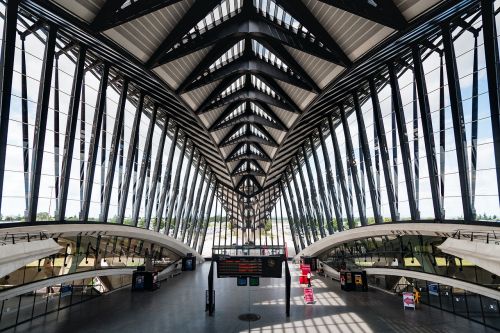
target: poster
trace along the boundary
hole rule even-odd
[[[403,301],[404,309],[409,308],[413,308],[415,311],[415,305],[414,294],[411,292],[403,292]]]
[[[136,277],[135,284],[135,288],[138,289],[144,289],[144,276],[142,275],[137,275]]]
[[[429,284],[428,287],[428,293],[431,295],[435,296],[439,296],[439,291],[438,284]]]
[[[311,287],[306,287],[308,288],[304,288],[304,299],[306,304],[313,304],[315,303],[314,298],[313,288]]]

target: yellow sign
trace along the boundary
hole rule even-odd
[[[362,282],[362,276],[358,274],[356,274],[355,277],[355,283],[356,285],[360,285],[364,284]]]

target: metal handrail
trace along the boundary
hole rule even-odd
[[[25,242],[30,242],[34,240],[40,240],[47,239],[49,238],[47,234],[43,231],[39,231],[41,232],[25,233],[6,233],[2,235],[0,235],[1,239],[0,240],[0,246],[16,244],[16,243]]]

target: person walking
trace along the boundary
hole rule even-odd
[[[308,287],[311,287],[311,274],[309,271],[307,274]]]

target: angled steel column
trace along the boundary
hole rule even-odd
[[[442,208],[440,197],[440,189],[438,169],[436,158],[436,152],[434,138],[432,121],[430,113],[430,109],[424,73],[421,58],[421,54],[419,46],[417,45],[412,48],[412,53],[414,68],[415,79],[417,88],[419,105],[421,114],[422,127],[424,132],[423,138],[424,137],[429,175],[433,204],[434,212],[436,220],[440,222],[444,220],[444,212]]]
[[[176,218],[174,230],[174,238],[177,238],[180,226],[182,222],[182,226],[181,235],[182,235],[184,228],[184,224],[181,220],[183,216],[184,205],[186,200],[188,183],[190,178],[191,170],[195,152],[194,146],[193,146],[188,162],[187,167],[185,170],[185,175],[177,207]],[[197,165],[199,165],[199,158]]]
[[[145,96],[143,92],[140,92],[139,103],[137,104],[136,113],[134,117],[134,120],[131,131],[131,136],[130,138],[125,167],[125,172],[121,190],[121,198],[118,213],[118,223],[123,225],[128,196],[130,182],[134,166],[134,161],[135,157],[138,152],[137,149],[139,134],[140,124],[140,120],[143,112],[144,100]]]
[[[207,171],[210,173],[209,178],[206,184],[205,188],[205,192],[203,196],[203,200],[200,208],[197,215],[196,214],[194,224],[196,228],[196,232],[191,247],[194,249],[196,249],[199,240],[200,234],[200,232],[203,226],[205,210],[207,202],[209,191],[210,193],[210,185],[212,181],[213,177],[213,172]]]
[[[141,202],[142,201],[144,186],[146,178],[146,174],[151,157],[152,143],[153,136],[158,110],[158,106],[156,103],[151,114],[150,121],[148,129],[146,136],[146,140],[144,144],[144,150],[143,154],[140,168],[140,172],[138,182],[139,185],[136,192],[136,200],[134,204],[133,211],[132,222],[134,226],[137,226]]]
[[[86,177],[84,188],[84,193],[83,208],[80,214],[80,220],[85,222],[88,220],[93,184],[100,137],[103,124],[103,120],[106,106],[106,94],[108,85],[109,71],[110,67],[108,63],[104,63],[100,83],[92,126],[92,130],[89,148]],[[103,138],[103,144],[104,142],[104,136]]]
[[[122,190],[123,176],[123,172],[124,152],[124,148],[125,144],[124,139],[124,127],[122,126],[119,136],[120,136],[119,142],[118,161],[118,188],[117,203],[119,207],[120,205],[122,193],[121,188]]]
[[[125,77],[123,80],[119,103],[118,103],[112,139],[110,149],[106,179],[106,183],[104,193],[104,197],[100,219],[103,222],[107,222],[112,190],[112,187],[117,159],[120,139],[120,134],[123,128],[124,114],[124,109],[127,97],[129,80]]]
[[[191,244],[193,234],[195,227],[200,206],[199,206],[202,193],[203,189],[206,179],[206,175],[208,164],[206,160],[205,162],[202,171],[200,179],[199,178],[198,188],[194,202],[191,202],[188,209],[189,214],[188,217],[189,229],[187,241],[186,243],[189,245]]]
[[[340,150],[337,138],[331,117],[328,117],[328,122],[333,145],[336,168],[337,173],[340,179],[341,188],[343,194],[347,217],[348,221],[349,229],[353,229],[355,227],[353,215],[352,208],[349,204],[350,200],[348,189],[346,183],[345,175],[342,162]]]
[[[500,194],[500,73],[500,64],[496,25],[495,5],[494,1],[488,0],[481,0],[481,6],[483,29],[485,57],[488,84],[488,88],[490,111],[492,127],[496,172],[497,176],[496,182],[498,194]],[[500,203],[500,195],[499,196]]]
[[[202,163],[202,156],[198,151],[198,160],[196,161],[196,165],[194,171],[193,178],[190,183],[191,187],[189,194],[187,194],[187,200],[181,205],[183,206],[180,215],[182,223],[181,234],[181,240],[184,242],[185,237],[188,230],[188,221],[191,211],[193,198],[200,167]],[[187,181],[186,183],[186,187],[185,194],[187,191]],[[186,200],[186,194],[184,196],[184,200]],[[194,148],[192,154],[194,156]]]
[[[231,195],[231,208],[230,213],[231,211],[230,229],[230,245],[233,245],[233,230],[234,212],[234,196],[235,192],[233,191]]]
[[[290,207],[288,199],[282,182],[280,182],[280,187],[284,203],[285,203],[285,207],[292,236],[293,243],[296,254],[300,252],[300,249],[304,248],[303,243],[303,241],[300,241],[301,245],[301,247],[299,250],[299,244],[297,244],[297,237],[295,227],[295,223],[294,223],[292,214],[290,210]],[[284,239],[283,242],[285,243]]]
[[[148,203],[150,190],[151,182],[151,170],[152,164],[151,157],[147,160],[146,165],[146,175],[145,180],[144,199],[144,215],[146,211],[149,203],[149,201]],[[144,216],[143,227],[145,227],[145,214]]]
[[[79,195],[80,203],[80,212],[83,208],[84,192],[85,168],[85,148],[86,142],[85,138],[86,134],[85,135],[86,119],[86,109],[85,86],[85,73],[82,80],[82,88],[80,105],[80,165],[79,172],[80,176],[79,183],[80,197]]]
[[[212,245],[212,249],[215,245],[215,237],[217,225],[217,219],[218,201],[216,197],[215,204],[215,212],[214,225],[213,230]],[[217,197],[217,194],[216,195]]]
[[[390,80],[391,92],[394,111],[396,117],[397,129],[402,157],[403,167],[405,175],[405,180],[410,210],[411,220],[417,220],[420,218],[416,203],[414,185],[414,181],[411,166],[411,159],[405,114],[400,93],[400,89],[396,71],[393,63],[391,61],[388,65]]]
[[[366,215],[366,192],[365,171],[365,164],[363,151],[361,143],[361,137],[358,133],[358,143],[359,147],[358,148],[358,152],[360,163],[359,162],[360,168],[360,176],[361,190],[361,194],[363,205],[365,209],[365,217]]]
[[[54,89],[54,108],[53,113],[54,135],[54,178],[55,206],[55,215],[59,210],[59,203],[60,181],[60,97],[59,74],[59,59],[58,55],[55,56]]]
[[[132,208],[132,215],[133,213],[133,208],[135,207],[136,197],[136,192],[138,176],[138,165],[139,145],[139,141],[137,141],[137,144],[135,146],[135,150],[132,165],[132,170],[133,170],[131,179],[132,181],[132,193],[131,191],[132,197],[132,202],[129,204]],[[138,128],[139,130],[136,132],[139,133],[140,128],[140,124]],[[139,136],[139,134],[137,134],[137,140],[138,140]]]
[[[330,226],[332,219],[331,211],[330,209],[330,205],[327,199],[327,194],[325,188],[321,167],[317,153],[316,149],[314,149],[314,144],[313,137],[310,135],[309,140],[310,144],[314,161],[319,191],[319,195],[322,202],[325,214],[327,228],[330,232]],[[323,224],[323,234],[322,238],[326,236],[325,230],[325,226]]]
[[[149,229],[150,225],[153,206],[155,202],[156,192],[157,187],[160,180],[161,171],[163,160],[163,153],[165,145],[168,129],[170,118],[167,116],[164,122],[164,125],[161,132],[160,141],[158,145],[152,179],[151,180],[152,184],[149,193],[145,193],[149,196],[148,203],[146,207],[145,218],[145,228]]]
[[[311,192],[311,196],[313,207],[315,211],[314,214],[316,217],[321,238],[325,237],[326,235],[323,222],[323,218],[317,198],[318,194],[317,195],[316,187],[314,182],[314,178],[309,160],[307,157],[307,153],[305,147],[306,142],[302,146],[302,151],[304,158],[305,164]],[[312,150],[315,148],[312,146]]]
[[[399,184],[398,161],[397,137],[396,124],[396,119],[394,106],[392,104],[391,113],[391,127],[392,151],[392,161],[393,165],[392,167],[394,195],[395,197],[395,208],[399,213]]]
[[[24,216],[26,220],[29,206],[29,140],[28,117],[28,105],[27,82],[26,57],[25,44],[25,38],[24,36],[20,38],[22,43],[21,64],[21,73],[22,95],[22,127],[23,149],[23,163],[24,181],[25,203],[25,207]],[[0,184],[0,205],[1,201],[2,189]],[[2,171],[2,175],[0,177],[4,176]]]
[[[374,121],[380,145],[382,160],[386,189],[388,197],[388,201],[391,214],[391,221],[399,221],[399,213],[396,207],[396,201],[393,182],[391,174],[390,161],[385,129],[377,92],[374,79],[372,76],[369,80],[370,91],[374,114]]]
[[[284,192],[282,192],[282,187],[283,189],[282,182],[280,179],[279,184],[279,189],[281,194],[279,196],[280,216],[281,222],[281,226],[282,242],[286,249],[287,249],[287,244],[285,240],[284,226],[283,217],[283,206],[281,202],[282,202],[282,195],[284,195]],[[294,247],[295,249],[297,248],[296,244],[296,238],[292,233],[292,238],[294,243]],[[292,227],[290,224],[290,231]]]
[[[454,131],[455,145],[458,165],[462,199],[464,218],[465,221],[470,222],[476,218],[471,203],[471,197],[467,145],[467,140],[465,128],[461,92],[457,65],[450,24],[446,24],[442,29],[443,45],[445,58],[446,70],[448,81],[449,95],[451,110]]]
[[[206,236],[207,231],[210,219],[211,212],[213,205],[213,203],[218,184],[218,182],[216,179],[214,186],[207,209],[206,214],[205,212],[206,217],[200,220],[204,222],[202,238],[200,244],[199,243],[198,253],[202,253]],[[210,184],[208,184],[208,189],[210,188]],[[214,234],[214,238],[215,240],[215,236]]]
[[[440,109],[439,114],[439,138],[440,151],[439,155],[440,159],[439,163],[440,195],[441,204],[444,210],[445,183],[446,161],[446,121],[445,98],[444,73],[443,52],[441,52],[440,57],[440,89],[439,105]],[[418,207],[418,197],[417,200],[417,209]],[[416,109],[414,112],[416,113]]]
[[[472,143],[471,152],[471,206],[474,213],[475,213],[475,203],[476,181],[477,164],[478,128],[478,107],[479,99],[478,92],[479,88],[478,75],[479,77],[478,68],[478,36],[479,32],[477,31],[474,35],[474,48],[473,71],[472,96],[472,107],[471,114],[472,112],[471,127],[471,145]]]
[[[165,204],[167,203],[167,196],[170,191],[172,168],[174,154],[178,139],[179,127],[176,125],[169,152],[167,163],[165,167],[165,171],[162,180],[162,188],[160,196],[159,203],[156,213],[156,223],[155,230],[157,233],[160,229]],[[166,227],[166,222],[165,223],[165,229]]]
[[[301,197],[301,193],[299,189],[299,185],[296,178],[292,167],[290,165],[290,173],[294,187],[295,193],[297,197],[297,209],[300,220],[302,227],[303,234],[308,246],[312,243],[310,238],[309,227],[309,217],[307,216],[307,212],[304,212],[304,208],[305,206],[303,202]],[[293,201],[293,196],[290,191],[290,196]]]
[[[319,126],[318,129],[320,141],[322,149],[323,159],[325,165],[325,169],[327,185],[330,195],[332,201],[333,207],[335,213],[338,231],[343,231],[343,219],[339,201],[336,194],[336,190],[329,156],[323,132],[321,126]],[[328,229],[330,235],[334,233],[333,220],[329,220],[327,224]]]
[[[275,223],[277,240],[277,244],[278,246],[280,245],[279,238],[278,219],[278,206],[277,199],[278,197],[276,193],[276,188],[277,187],[273,186],[273,194],[275,217]],[[271,234],[271,240],[273,243],[273,234]],[[284,241],[283,239],[283,243],[284,245]]]
[[[20,0],[9,0],[6,5],[5,12],[2,42],[0,60],[1,64],[0,71],[0,156],[0,213],[2,204],[5,163],[8,135],[12,89],[12,83],[16,45],[17,23],[18,9]],[[49,36],[54,34],[54,43],[56,34],[55,27],[51,26]],[[51,54],[53,58],[53,49]],[[46,57],[48,49],[46,49]],[[45,62],[49,59],[45,58]],[[53,70],[51,66],[50,72]],[[24,48],[23,55],[24,57]]]
[[[35,124],[33,148],[32,155],[31,173],[30,182],[30,199],[28,217],[28,222],[35,222],[36,220],[42,166],[48,110],[51,88],[56,40],[57,34],[57,26],[50,24],[49,28],[45,50],[43,63],[41,71],[41,76]],[[8,102],[2,98],[2,118],[6,112],[3,109],[4,106],[3,101],[10,105],[10,98]],[[0,142],[1,150],[5,149],[7,142]],[[4,163],[5,158],[0,151],[0,163]],[[3,131],[4,120],[2,119],[2,123],[0,127]],[[9,83],[2,86],[5,87],[9,86]],[[8,125],[4,124],[7,131]],[[5,90],[1,93],[5,94]],[[9,122],[7,117],[6,122]]]
[[[288,192],[293,215],[293,220],[295,221],[294,225],[296,226],[296,234],[299,240],[301,249],[305,248],[304,239],[308,245],[310,245],[309,237],[303,237],[306,235],[304,223],[304,219],[301,210],[299,215],[297,211],[296,204],[291,187],[291,183],[287,175],[286,170],[283,176],[285,178]]]
[[[221,231],[223,222],[222,214],[223,212],[224,194],[224,188],[222,189],[221,198],[221,218],[219,226],[219,246],[221,245],[221,241],[222,233]],[[226,232],[227,228],[224,233],[224,247],[226,244]],[[226,207],[227,205],[227,196],[228,190],[226,187]],[[227,221],[227,210],[224,210],[226,214],[226,223]]]
[[[420,101],[417,95],[417,83],[416,76],[414,70],[413,91],[413,101],[412,105],[413,109],[413,121],[413,164],[414,170],[415,192],[415,198],[417,209],[419,211],[420,187],[420,172],[419,149],[419,126],[418,113],[419,105]],[[443,120],[442,124],[443,132],[444,133],[445,126],[444,121],[444,108],[442,113]],[[442,193],[444,196],[444,192],[442,189]],[[444,104],[444,98],[443,101]],[[443,166],[444,169],[444,163]]]
[[[307,219],[309,223],[309,229],[313,237],[314,242],[318,240],[317,232],[315,224],[316,224],[315,218],[315,214],[313,214],[311,206],[311,202],[304,175],[299,160],[298,155],[295,155],[295,158],[299,175],[300,181],[301,186],[302,184],[302,194],[304,201],[306,212]]]
[[[360,217],[360,221],[362,226],[366,226],[367,222],[364,204],[362,196],[362,190],[360,184],[357,166],[357,163],[355,155],[349,126],[343,105],[339,104],[340,113],[343,130],[346,143],[346,148],[348,152],[348,159],[347,163],[351,171],[353,179],[356,198]]]
[[[63,221],[65,217],[68,190],[73,157],[74,144],[78,119],[78,114],[84,74],[84,70],[86,58],[86,53],[87,49],[85,45],[80,45],[77,63],[75,69],[72,91],[68,114],[67,118],[66,131],[61,172],[59,198],[59,210],[56,212],[55,217],[57,221]]]
[[[107,117],[106,106],[104,102],[104,111],[102,117],[102,124],[101,128],[102,136],[102,140],[101,138],[102,143],[100,151],[101,159],[101,167],[99,199],[100,207],[101,211],[104,199],[105,180],[106,168],[106,163],[107,141]]]
[[[174,182],[170,191],[168,203],[167,221],[166,222],[165,235],[169,235],[172,220],[172,216],[174,211],[178,193],[179,189],[179,183],[183,164],[184,160],[184,155],[185,155],[188,138],[185,134],[177,165],[176,176],[175,174]],[[168,225],[166,224],[168,220]]]
[[[259,222],[258,227],[259,225],[259,238],[260,244],[258,245],[262,245],[262,238],[261,240],[262,229],[264,226],[264,232],[265,230],[265,225],[267,222],[268,215],[267,207],[268,202],[269,204],[269,199],[266,204],[266,192],[264,192],[263,195],[263,206],[264,220],[263,222]],[[268,246],[267,235],[267,233],[264,234],[265,245]],[[261,216],[259,211],[259,220],[261,220]]]

